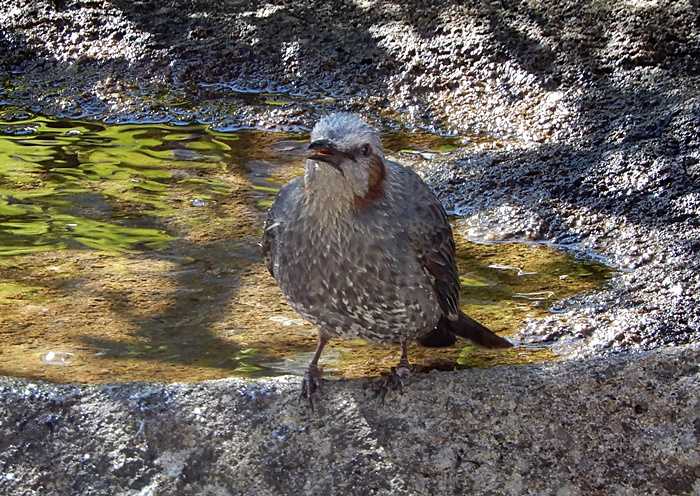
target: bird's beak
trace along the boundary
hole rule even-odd
[[[331,141],[322,139],[311,142],[308,147],[308,159],[326,163],[337,170],[343,175],[343,172],[340,165],[344,160],[349,159],[354,160],[354,157],[338,149]]]

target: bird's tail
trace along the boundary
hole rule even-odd
[[[499,336],[475,320],[460,312],[458,320],[454,321],[446,320],[451,331],[456,335],[469,340],[480,346],[487,348],[508,348],[514,346],[506,339]]]
[[[471,341],[479,346],[487,348],[506,348],[514,346],[508,340],[497,335],[475,320],[460,312],[458,319],[455,321],[451,321],[445,317],[442,317],[435,329],[430,333],[419,340],[421,345],[435,347],[449,346],[455,342],[455,335]]]

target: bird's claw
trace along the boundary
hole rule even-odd
[[[314,411],[314,398],[322,388],[322,372],[317,366],[310,366],[307,370],[302,381],[302,387],[300,397],[301,400],[306,400],[311,410]]]
[[[391,371],[389,374],[379,381],[377,391],[377,396],[381,397],[382,403],[384,403],[387,394],[391,391],[403,394],[403,390],[405,382],[411,374],[411,369],[409,365],[401,363],[398,367],[392,367]]]

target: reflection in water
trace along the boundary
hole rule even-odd
[[[260,261],[258,243],[263,216],[280,185],[301,172],[304,134],[249,132],[223,133],[196,126],[107,124],[40,118],[14,108],[0,109],[0,370],[7,374],[58,381],[99,382],[133,380],[189,381],[234,375],[257,376],[296,372],[314,346],[316,331],[290,310]],[[563,297],[599,286],[610,273],[600,265],[581,262],[544,247],[521,245],[476,245],[457,238],[465,310],[500,333],[512,334],[526,317],[546,315],[548,305]],[[547,350],[521,349],[486,353],[464,344],[441,350],[412,349],[412,360],[423,366],[445,368],[539,361],[553,358]],[[380,374],[396,362],[396,348],[355,341],[336,341],[324,360],[335,376],[355,377]],[[416,150],[428,157],[463,145],[460,138],[443,138],[427,134],[386,134],[385,146],[391,154],[408,157]]]

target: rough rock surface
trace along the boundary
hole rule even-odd
[[[427,166],[426,175],[447,204],[468,217],[466,227],[474,237],[532,240],[597,252],[625,272],[608,291],[571,300],[549,321],[532,323],[523,330],[525,340],[553,342],[562,354],[587,355],[627,348],[652,349],[663,344],[693,342],[700,333],[700,256],[700,138],[700,9],[695,1],[553,2],[331,2],[173,1],[169,2],[105,0],[88,2],[11,0],[0,9],[0,46],[7,75],[4,100],[47,112],[112,119],[199,120],[226,129],[244,126],[303,128],[329,109],[340,107],[371,113],[379,124],[399,121],[469,133],[490,132],[513,138],[501,149],[458,153]],[[286,96],[255,96],[250,91],[286,91]]]
[[[364,399],[363,382],[332,384],[325,400],[326,413],[309,419],[293,403],[293,380],[227,381],[188,386],[130,385],[87,389],[4,380],[1,406],[0,494],[127,494],[368,493],[360,487],[390,494],[698,494],[698,348],[700,317],[700,10],[697,0],[435,2],[317,1],[262,3],[250,1],[7,0],[0,7],[0,100],[37,111],[77,117],[208,122],[225,129],[246,126],[305,128],[329,109],[344,108],[368,113],[381,125],[401,124],[502,136],[501,146],[459,151],[418,165],[449,208],[465,216],[462,227],[471,237],[494,240],[518,239],[552,243],[589,254],[598,253],[623,271],[606,290],[560,303],[556,315],[524,326],[522,340],[551,343],[571,361],[552,365],[429,375],[417,378],[405,395],[384,406]]]
[[[17,496],[42,495],[209,495],[254,494],[431,495],[440,494],[675,495],[700,493],[700,349],[696,346],[647,354],[547,365],[473,370],[456,373],[435,372],[414,378],[406,395],[389,395],[383,405],[365,381],[331,383],[325,392],[322,411],[312,414],[298,403],[298,381],[286,378],[249,382],[233,379],[189,385],[55,386],[3,379],[0,388],[0,494]]]

